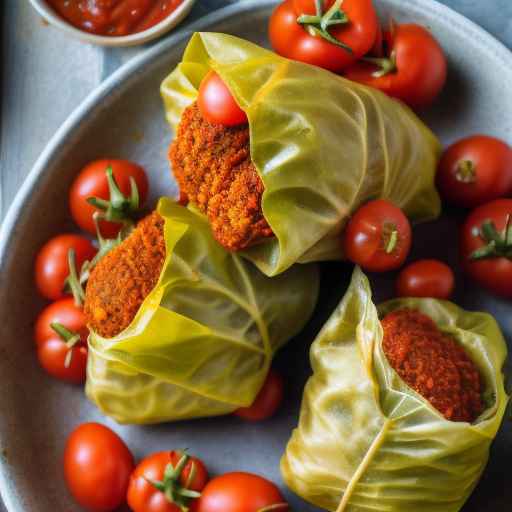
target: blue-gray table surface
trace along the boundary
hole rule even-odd
[[[0,156],[0,220],[4,216],[19,187],[48,140],[73,110],[93,89],[125,62],[148,46],[128,49],[105,49],[85,44],[68,38],[59,31],[46,25],[34,11],[27,0],[3,0],[0,4],[1,51]],[[480,25],[512,49],[512,0],[441,0],[446,4]],[[182,27],[212,11],[239,0],[198,0],[189,17]],[[6,511],[0,502],[0,512]]]

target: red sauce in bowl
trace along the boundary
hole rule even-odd
[[[108,36],[123,36],[144,31],[157,24],[176,10],[183,0],[47,0],[48,4],[66,21],[81,30],[94,34]]]

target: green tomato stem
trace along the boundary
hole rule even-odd
[[[469,257],[469,259],[474,261],[478,260],[503,257],[512,261],[512,216],[508,214],[505,227],[500,233],[496,228],[495,224],[490,220],[484,221],[480,228],[478,234],[485,243],[485,245],[474,251]]]
[[[322,0],[315,0],[316,13],[318,17],[321,17],[323,12]]]
[[[56,322],[51,322],[50,326],[59,336],[67,344],[71,346],[77,343],[80,339],[80,335],[69,330],[65,326],[60,323]]]
[[[72,349],[74,345],[80,341],[80,335],[69,330],[65,326],[60,323],[56,322],[51,322],[50,326],[59,336],[66,344],[68,350],[65,357],[64,366],[68,369],[70,365],[72,360],[73,353]]]
[[[297,17],[297,23],[303,26],[312,37],[320,37],[334,45],[342,48],[349,53],[353,54],[352,48],[330,34],[329,30],[331,26],[346,24],[350,22],[346,14],[341,8],[343,0],[336,0],[329,10],[324,14],[321,0],[316,0],[316,15],[311,15],[303,14]]]
[[[131,221],[127,221],[119,232],[116,238],[112,239],[106,239],[102,236],[99,224],[99,220],[102,215],[98,212],[93,213],[93,220],[95,225],[97,238],[99,247],[98,251],[92,260],[84,262],[80,274],[80,282],[82,285],[86,283],[90,276],[91,271],[102,258],[109,252],[116,247],[121,244],[124,239],[129,235],[134,226]]]
[[[333,25],[345,24],[349,21],[347,16],[345,12],[341,9],[341,5],[344,0],[337,0],[331,7],[322,17],[320,22],[320,26],[323,31],[328,31],[328,28]]]
[[[68,286],[72,293],[75,301],[75,303],[78,307],[83,305],[83,302],[85,298],[85,293],[79,278],[78,273],[76,267],[76,257],[74,249],[70,249],[68,252],[68,260],[69,274],[65,282],[65,285]]]
[[[165,484],[164,486],[163,482],[154,480],[144,477],[147,482],[149,483],[158,490],[162,492],[165,492]]]
[[[322,16],[302,14],[304,15],[300,15],[297,19],[297,22],[302,25],[308,25],[312,24],[319,25],[321,21],[321,17]]]
[[[376,78],[380,78],[392,73],[394,73],[398,70],[396,62],[396,54],[393,50],[389,58],[364,57],[362,61],[370,63],[380,68],[371,75]]]
[[[192,460],[189,473],[185,487],[188,488],[192,485],[192,483],[196,477],[197,475],[197,467],[196,463]]]
[[[133,177],[130,177],[130,197],[125,196],[120,189],[113,175],[113,171],[110,165],[106,170],[106,176],[109,189],[109,201],[96,197],[87,198],[87,202],[102,212],[101,218],[108,221],[115,222],[126,222],[130,220],[131,215],[138,211],[140,206],[140,198],[138,188]]]
[[[201,494],[199,492],[186,488],[193,483],[196,473],[194,463],[191,469],[186,486],[182,486],[180,482],[181,475],[190,459],[189,455],[185,451],[174,468],[173,463],[168,463],[164,471],[164,476],[162,481],[157,481],[146,478],[146,480],[158,490],[161,491],[169,502],[179,507],[182,512],[187,512],[190,500],[199,498]]]
[[[185,467],[190,457],[184,452],[182,456],[179,460],[175,468],[170,462],[167,466],[165,470],[164,477],[166,479],[173,479],[175,480],[179,478]]]
[[[396,229],[393,229],[389,235],[387,239],[387,243],[385,245],[385,250],[386,254],[391,254],[395,249],[397,245],[398,241],[398,233]]]

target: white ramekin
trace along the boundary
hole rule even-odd
[[[45,0],[30,0],[31,4],[42,17],[50,24],[58,28],[68,35],[79,39],[85,42],[103,46],[120,47],[140,45],[154,39],[159,37],[179,24],[189,13],[196,0],[185,0],[167,17],[157,24],[144,31],[126,36],[105,36],[92,34],[84,31],[72,25],[58,15]]]

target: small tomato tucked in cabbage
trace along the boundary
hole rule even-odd
[[[297,266],[277,277],[270,279],[258,271],[254,265],[237,254],[228,253],[214,241],[206,220],[200,215],[163,198],[157,210],[165,220],[166,259],[157,285],[143,303],[131,324],[116,337],[107,339],[91,331],[86,391],[89,398],[107,415],[122,423],[152,423],[225,414],[252,403],[263,383],[276,350],[300,331],[311,315],[316,303],[318,292],[318,273],[315,265]]]
[[[369,282],[360,269],[355,269],[350,288],[342,301],[320,333],[311,348],[311,360],[314,373],[305,388],[299,423],[288,444],[281,466],[284,478],[289,487],[306,500],[329,511],[344,512],[458,512],[475,486],[488,460],[489,448],[501,423],[508,400],[504,387],[503,367],[507,354],[505,342],[496,321],[489,314],[468,312],[449,302],[432,299],[397,299],[377,307],[373,304]],[[389,363],[383,348],[383,329],[380,319],[393,312],[416,311],[434,321],[438,329],[459,345],[478,369],[484,407],[473,422],[448,420],[424,398],[405,383]]]
[[[249,120],[251,158],[264,185],[261,208],[264,217],[275,236],[246,249],[245,255],[269,276],[277,275],[296,263],[341,259],[340,234],[348,218],[362,203],[375,198],[389,199],[415,221],[430,220],[440,213],[440,201],[434,185],[434,179],[440,148],[439,141],[408,107],[376,90],[350,81],[320,68],[289,60],[244,40],[229,35],[212,33],[196,33],[189,42],[181,63],[162,83],[161,89],[168,122],[176,130],[185,109],[197,100],[200,83],[212,68],[222,78]]]

